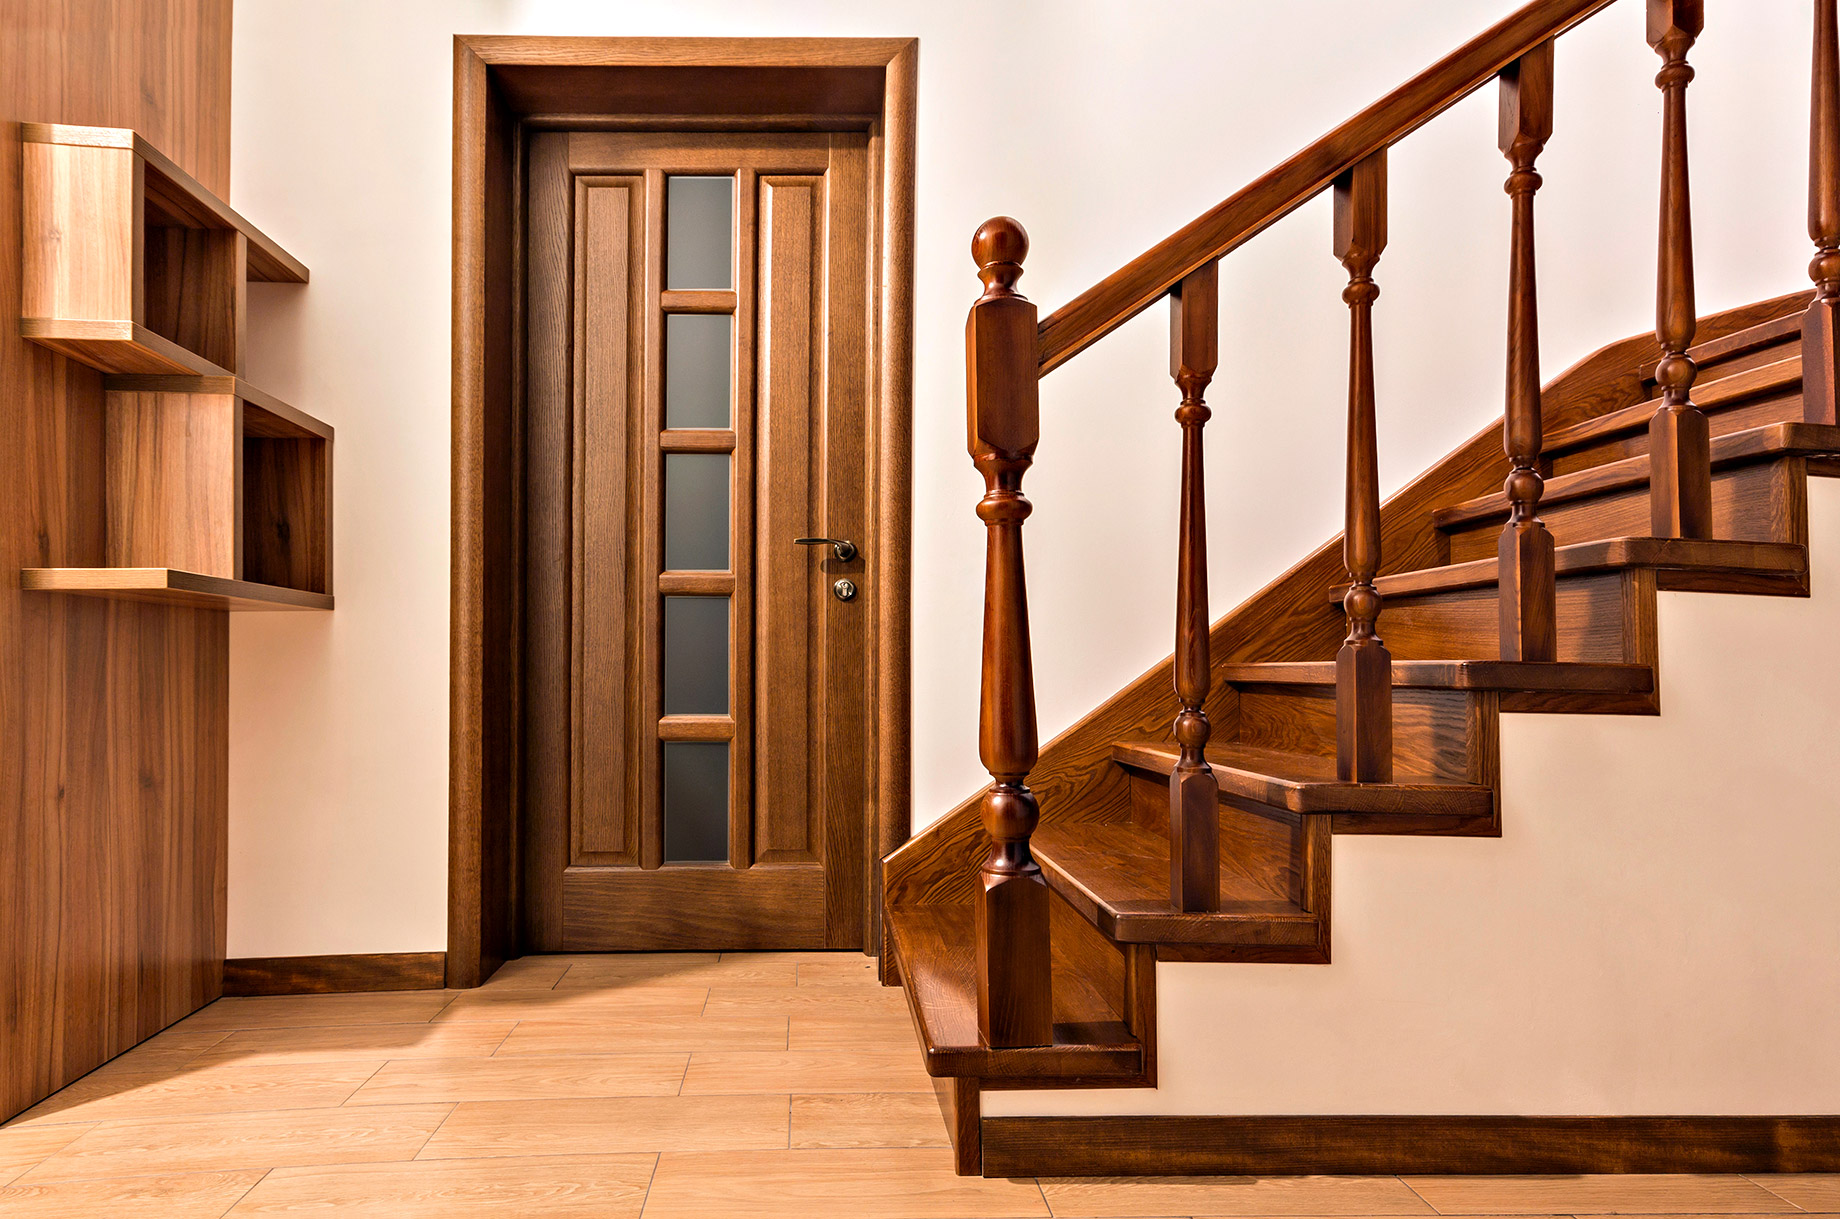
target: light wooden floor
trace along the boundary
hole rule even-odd
[[[390,1216],[549,1215],[936,1219],[1011,1216],[1250,1216],[1840,1213],[1840,1177],[1335,1178],[987,1181],[953,1176],[935,1098],[919,1061],[900,992],[877,987],[870,962],[855,954],[732,954],[724,956],[544,957],[514,961],[479,991],[223,999],[0,1128],[0,1216],[222,1216],[314,1211]]]

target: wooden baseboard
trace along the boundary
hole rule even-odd
[[[1462,1174],[1788,1172],[1840,1172],[1840,1116],[1679,1116],[1587,1117],[1421,1116],[1283,1116],[984,1117],[982,1127],[984,1177],[1154,1175]]]
[[[224,963],[224,994],[230,996],[307,994],[362,991],[389,991],[437,989],[444,987],[445,952],[358,954],[232,959]]]

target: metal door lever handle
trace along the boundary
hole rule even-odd
[[[794,545],[830,545],[837,560],[847,562],[856,558],[859,552],[857,546],[850,540],[819,537],[794,539]]]

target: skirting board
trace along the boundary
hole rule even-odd
[[[1840,1172],[1840,1116],[1659,1116],[1605,1117],[1409,1116],[1282,1116],[985,1117],[981,1126],[984,1177],[1152,1175],[1475,1174]]]
[[[438,989],[444,986],[445,952],[361,954],[231,959],[225,961],[223,994],[230,996],[309,994],[342,992]]]

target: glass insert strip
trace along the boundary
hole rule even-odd
[[[668,290],[733,289],[734,199],[734,178],[730,177],[672,175],[666,179],[666,286]]]
[[[703,862],[727,862],[729,851],[729,744],[725,742],[666,742],[663,746],[663,785],[664,859],[666,863]]]

